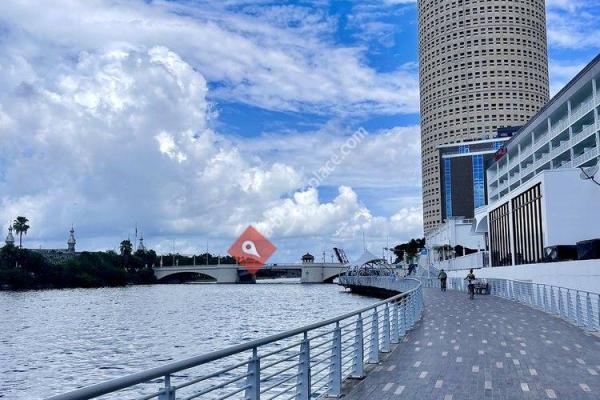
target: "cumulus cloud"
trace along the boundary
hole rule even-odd
[[[242,102],[272,110],[325,112],[382,113],[409,113],[418,111],[418,82],[416,69],[401,68],[387,73],[378,73],[363,62],[364,48],[334,45],[323,35],[335,32],[335,21],[326,15],[300,6],[266,7],[244,3],[243,12],[232,12],[241,8],[240,4],[228,2],[197,3],[193,5],[170,2],[93,1],[79,2],[68,0],[58,0],[33,7],[27,2],[0,2],[0,26],[4,26],[10,41],[30,41],[24,51],[46,51],[41,48],[59,49],[68,57],[76,56],[80,49],[99,48],[107,43],[124,42],[149,48],[158,45],[169,47],[197,69],[211,82],[219,82],[211,92],[211,98]]]
[[[597,38],[600,37],[600,28],[597,20],[597,16],[600,11],[600,5],[597,1],[574,0],[549,0],[547,3],[547,15],[548,37],[549,45],[557,48],[574,49],[578,50],[585,49],[596,49],[600,48],[600,43]]]
[[[206,79],[174,51],[163,46],[145,47],[120,44],[115,44],[101,49],[82,51],[74,61],[62,63],[52,68],[34,64],[13,50],[0,56],[0,68],[5,90],[0,95],[0,146],[5,150],[0,155],[0,220],[7,221],[18,215],[27,215],[33,222],[32,241],[46,243],[64,235],[65,228],[74,221],[81,236],[117,241],[137,220],[150,238],[182,237],[177,249],[195,249],[198,237],[212,236],[223,247],[248,224],[255,223],[274,239],[305,236],[351,240],[361,231],[381,241],[383,231],[392,231],[396,218],[374,217],[351,188],[342,186],[336,198],[329,202],[319,202],[317,189],[304,190],[307,174],[299,166],[253,153],[250,145],[246,150],[208,128],[207,122],[211,115]],[[354,162],[366,164],[377,153],[385,154],[385,147],[397,146],[395,133],[370,136],[353,156]],[[159,250],[170,251],[169,241],[153,239]],[[416,232],[420,227],[410,221],[400,232]],[[391,159],[403,153],[399,150],[384,156]],[[284,220],[284,224],[272,225],[273,220]],[[348,174],[350,164],[339,168]],[[421,214],[413,209],[411,218]],[[259,137],[255,143],[265,143]]]

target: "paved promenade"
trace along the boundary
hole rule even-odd
[[[356,400],[416,399],[420,400],[435,399],[447,400],[480,399],[510,400],[515,399],[600,399],[600,339],[548,314],[517,303],[491,296],[478,296],[472,301],[468,299],[467,294],[449,290],[443,294],[437,289],[425,289],[425,311],[423,319],[396,349],[344,398]]]

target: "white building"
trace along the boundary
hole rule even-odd
[[[536,115],[514,135],[505,147],[505,154],[487,169],[488,205],[477,209],[475,215],[477,232],[488,232],[491,266],[501,266],[536,263],[544,261],[544,248],[557,245],[575,245],[577,241],[600,238],[600,187],[590,180],[580,179],[581,169],[597,164],[600,153],[600,121],[599,117],[600,95],[600,54],[589,64]]]

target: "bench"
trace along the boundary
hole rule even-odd
[[[489,294],[489,284],[487,283],[475,281],[474,286],[474,292],[477,294]]]

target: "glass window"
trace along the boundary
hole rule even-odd
[[[448,159],[444,159],[444,191],[446,214],[446,218],[453,216],[452,209],[452,189],[451,166],[451,159],[447,158]]]
[[[485,205],[485,190],[484,173],[485,175],[484,166],[484,162],[483,155],[472,155],[473,181],[474,205],[475,208]]]

